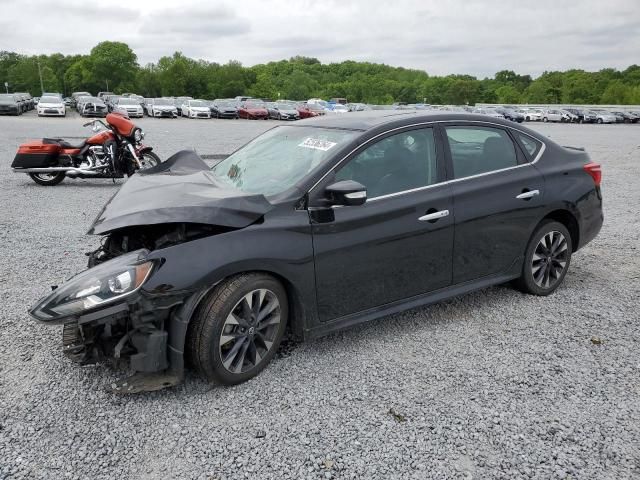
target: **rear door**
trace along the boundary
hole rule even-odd
[[[374,308],[450,285],[453,241],[453,209],[450,185],[444,182],[444,169],[442,151],[437,146],[435,129],[422,127],[387,135],[361,149],[329,175],[323,185],[342,180],[353,180],[367,186],[368,200],[361,206],[335,207],[318,215],[311,212],[319,319],[326,321]]]
[[[506,128],[499,125],[471,124],[451,125],[442,127],[447,146],[448,172],[452,189],[455,217],[455,234],[453,252],[453,285],[487,276],[509,272],[520,265],[531,232],[541,217],[544,192],[544,180],[533,164],[529,162]]]

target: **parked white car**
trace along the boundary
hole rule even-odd
[[[526,109],[524,114],[525,116],[525,121],[541,121],[543,117],[543,110],[541,109],[531,108],[533,109]]]
[[[204,101],[200,100],[187,100],[181,107],[182,116],[190,118],[211,118],[211,109]]]
[[[66,116],[66,108],[64,102],[61,97],[55,96],[42,96],[37,105],[37,112],[38,116]]]
[[[502,119],[506,118],[502,114],[491,108],[482,107],[478,107],[473,110],[472,113],[486,115],[494,118],[498,118]]]
[[[153,99],[147,99],[146,107],[147,109],[147,114],[152,117],[159,118],[157,117],[177,118],[178,112],[176,107],[171,99],[159,98]]]
[[[335,113],[337,114],[346,113],[350,112],[347,106],[342,104],[334,104],[325,108],[326,113]]]
[[[543,115],[542,120],[544,122],[562,122],[563,120],[563,112],[557,109],[547,109],[543,111]]]
[[[129,117],[137,117],[142,118],[144,115],[144,111],[139,99],[134,98],[120,97],[114,106],[114,110],[119,110],[123,111],[127,113]]]

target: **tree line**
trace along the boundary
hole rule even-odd
[[[374,104],[389,104],[395,102],[468,105],[478,103],[587,104],[640,104],[640,66],[632,65],[622,71],[608,67],[594,73],[576,69],[564,71],[546,71],[537,78],[505,70],[496,73],[493,78],[480,79],[470,75],[431,76],[425,71],[366,62],[346,61],[338,63],[323,64],[316,58],[298,56],[283,60],[247,67],[236,61],[222,64],[189,58],[179,52],[160,58],[158,62],[140,66],[136,55],[126,43],[105,41],[95,46],[88,55],[64,55],[60,53],[30,56],[0,50],[0,83],[8,82],[10,91],[26,91],[38,96],[41,92],[41,78],[43,91],[60,92],[67,96],[74,91],[112,91],[116,93],[133,92],[149,97],[189,95],[198,98],[227,98],[246,94],[262,98],[283,98],[301,100],[316,97],[322,98],[343,97],[350,101]]]

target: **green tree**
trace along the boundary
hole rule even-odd
[[[514,86],[510,85],[504,85],[498,88],[497,88],[495,92],[497,97],[498,103],[510,104],[515,103],[519,103],[521,97],[520,93]]]
[[[612,80],[608,85],[601,97],[600,103],[605,104],[626,104],[631,96],[631,92],[630,88],[625,85],[621,80]]]
[[[137,59],[136,55],[126,43],[106,41],[98,44],[91,50],[88,61],[89,68],[92,76],[91,80],[95,85],[99,85],[101,89],[113,91],[128,89],[133,87],[138,68]]]

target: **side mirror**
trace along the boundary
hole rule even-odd
[[[351,180],[345,180],[343,181],[339,181],[326,187],[325,192],[327,197],[333,205],[352,206],[362,205],[366,202],[367,196],[366,187],[358,182]]]

